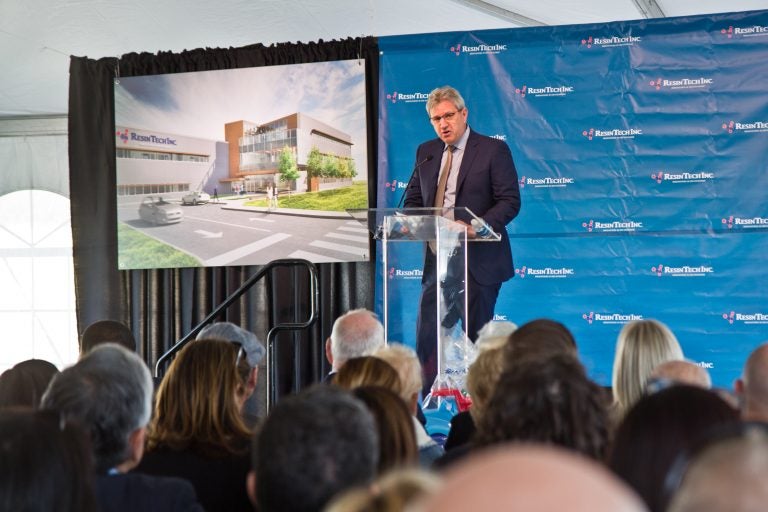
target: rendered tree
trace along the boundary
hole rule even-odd
[[[294,154],[289,147],[284,147],[279,156],[278,168],[278,172],[280,175],[279,182],[289,182],[299,178],[299,174]]]

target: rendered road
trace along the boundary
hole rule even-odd
[[[352,218],[344,219],[285,215],[269,212],[222,209],[223,204],[211,204],[182,206],[183,220],[175,224],[155,226],[140,219],[138,213],[139,199],[132,201],[121,201],[118,207],[118,220],[148,236],[197,257],[204,266],[245,265],[260,265],[276,259],[291,258],[305,259],[314,262],[367,261],[369,257],[368,233],[365,228]]]

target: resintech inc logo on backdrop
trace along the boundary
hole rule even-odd
[[[529,96],[538,97],[562,97],[574,92],[574,87],[567,85],[560,85],[556,86],[548,85],[534,86],[524,85],[515,89],[516,95],[522,98],[525,98]]]
[[[738,27],[730,26],[720,30],[720,34],[730,39],[746,37],[757,37],[768,36],[768,26],[754,25],[755,26]]]
[[[606,222],[600,221],[596,221],[591,219],[588,221],[582,222],[582,228],[586,229],[589,232],[633,232],[644,227],[642,222],[640,222],[629,220],[618,220]]]
[[[534,278],[566,278],[573,277],[575,273],[574,269],[565,267],[556,268],[550,267],[539,267],[539,268],[528,266],[523,266],[515,269],[515,274],[521,278],[526,278],[526,276],[530,276]]]
[[[603,37],[594,37],[590,35],[581,39],[581,47],[591,48],[594,47],[604,48],[632,46],[642,41],[642,38],[638,36],[620,36],[616,35]]]
[[[565,188],[575,183],[575,179],[571,177],[552,177],[536,178],[528,176],[521,176],[519,180],[519,185],[521,189],[525,188],[527,186],[535,188]]]
[[[396,91],[394,92],[386,94],[386,99],[393,103],[401,102],[410,103],[425,103],[428,98],[428,93],[418,92],[409,92],[405,93]]]
[[[418,268],[412,269],[402,269],[394,267],[390,267],[388,274],[389,279],[421,279],[423,274],[423,270]]]
[[[588,322],[590,325],[594,323],[599,323],[607,325],[612,324],[625,324],[633,321],[644,320],[643,316],[638,314],[606,313],[589,312],[582,315],[582,319]]]
[[[655,274],[659,277],[665,276],[674,277],[704,277],[715,272],[712,266],[702,265],[685,265],[673,266],[660,264],[651,267],[651,272]]]
[[[464,54],[473,55],[479,55],[498,54],[507,51],[508,49],[506,44],[486,44],[482,43],[477,45],[457,44],[450,47],[450,52],[454,53],[457,56]]]
[[[643,130],[636,128],[624,128],[608,129],[590,128],[582,131],[582,136],[591,141],[595,139],[607,140],[630,139],[643,135]]]
[[[749,313],[730,311],[722,314],[722,318],[730,324],[740,323],[743,324],[768,324],[768,313],[759,312]]]
[[[768,218],[759,217],[759,216],[747,218],[730,215],[721,219],[721,224],[728,229],[738,228],[751,229],[763,229],[768,228]]]
[[[713,83],[713,79],[708,77],[688,78],[679,78],[669,79],[660,77],[650,81],[649,85],[657,90],[667,89],[671,90],[690,89],[696,89],[710,87]]]
[[[757,121],[743,122],[731,120],[722,123],[721,127],[723,131],[727,132],[729,134],[740,133],[749,133],[768,132],[768,121]]]
[[[660,184],[664,182],[669,182],[674,184],[687,183],[702,183],[711,181],[715,179],[715,174],[711,172],[701,171],[695,171],[661,170],[654,172],[650,175],[651,179]]]
[[[389,181],[385,182],[385,188],[386,188],[392,192],[396,191],[398,189],[405,189],[407,185],[407,182],[400,180],[392,180],[391,182]]]

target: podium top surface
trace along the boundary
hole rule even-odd
[[[449,232],[463,231],[470,223],[477,233],[476,237],[466,239],[473,242],[487,241],[498,241],[502,238],[482,219],[465,207],[449,208],[435,208],[421,207],[419,208],[391,208],[351,209],[347,211],[351,216],[366,227],[373,235],[375,239],[391,241],[432,241]]]

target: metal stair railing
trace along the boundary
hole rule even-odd
[[[238,299],[269,272],[278,267],[294,267],[305,266],[309,273],[309,312],[308,317],[305,321],[281,323],[271,328],[267,335],[267,411],[276,402],[277,394],[274,384],[277,374],[277,365],[275,345],[277,334],[282,331],[298,331],[309,327],[316,322],[319,315],[319,291],[317,267],[311,262],[301,259],[281,259],[270,262],[262,267],[199,323],[186,335],[159,357],[155,365],[154,376],[158,378],[165,363],[190,341],[207,325],[220,315],[227,308]],[[298,391],[297,387],[300,380],[300,352],[297,341],[294,337],[294,391]],[[267,299],[272,301],[272,296]]]

